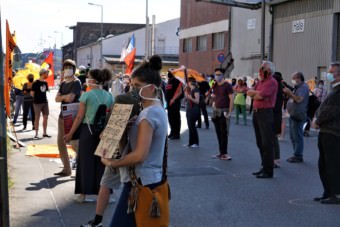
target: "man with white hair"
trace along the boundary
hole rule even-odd
[[[276,80],[272,77],[275,71],[275,67],[273,63],[269,61],[263,61],[259,71],[259,82],[255,85],[254,89],[249,90],[246,95],[250,96],[253,100],[253,122],[256,138],[256,142],[260,152],[261,157],[262,167],[259,171],[252,173],[258,178],[273,178],[274,156],[274,142],[275,136],[274,129],[273,125],[274,121],[273,109],[275,105],[278,86]]]

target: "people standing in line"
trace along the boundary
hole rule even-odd
[[[198,85],[195,79],[191,78],[190,77],[188,82],[187,87],[184,92],[186,100],[187,100],[186,105],[186,114],[187,122],[189,133],[189,143],[185,146],[192,148],[198,148],[199,146],[199,139],[198,132],[196,127],[196,123],[198,119],[200,116],[200,108],[199,104],[200,98],[200,92],[198,88]]]
[[[236,94],[234,100],[234,108],[236,112],[236,124],[239,124],[239,117],[240,113],[242,113],[244,126],[245,125],[247,124],[246,103],[246,96],[245,96],[248,90],[248,88],[241,78],[237,81],[237,85],[233,89]]]
[[[201,128],[202,123],[201,114],[203,114],[204,120],[205,125],[206,129],[209,129],[209,120],[207,111],[206,96],[209,92],[210,87],[208,82],[205,80],[200,82],[199,81],[198,85],[200,93],[200,103],[199,101],[200,111],[199,116],[197,124],[197,128]]]
[[[40,113],[42,113],[43,117],[43,137],[45,137],[50,138],[51,136],[47,134],[46,130],[47,130],[48,119],[49,111],[49,107],[46,93],[49,90],[47,82],[45,80],[47,79],[49,72],[49,70],[42,68],[39,73],[40,77],[39,79],[33,82],[32,87],[31,94],[33,97],[33,104],[35,116],[35,123],[34,127],[36,132],[35,135],[34,139],[39,139],[38,135],[39,127]]]
[[[27,78],[28,82],[26,82],[23,86],[24,99],[23,110],[23,130],[26,130],[28,117],[30,114],[30,118],[32,122],[32,130],[36,129],[34,127],[35,115],[33,105],[33,98],[31,94],[32,87],[34,79],[34,75],[32,74],[28,74]]]
[[[115,97],[119,95],[124,93],[124,87],[121,77],[120,73],[119,75],[118,73],[114,78],[111,85],[111,95],[112,93],[113,97]]]
[[[275,71],[275,67],[274,63],[264,60],[259,70],[259,82],[255,85],[254,89],[248,90],[247,95],[254,99],[253,106],[253,122],[255,133],[256,138],[256,142],[260,152],[261,162],[262,168],[258,171],[252,173],[258,178],[273,178],[274,156],[274,142],[275,138],[274,125],[274,118],[273,109],[275,105],[278,85],[276,81],[273,77]]]
[[[59,90],[54,100],[61,103],[61,109],[63,104],[78,103],[81,92],[82,87],[81,82],[75,75],[76,65],[74,61],[70,59],[66,59],[63,64],[63,70],[64,80],[60,85]],[[64,138],[64,121],[61,110],[58,120],[58,131],[57,142],[60,158],[63,164],[63,169],[59,172],[58,172],[53,175],[66,176],[71,175],[71,169],[69,157],[66,144]],[[78,138],[75,140],[71,140],[71,144],[73,148],[77,151],[78,145]]]
[[[257,78],[255,78],[251,86],[252,89],[254,89],[255,85],[258,83],[259,79]],[[249,116],[252,112],[253,108],[253,99],[251,99],[251,102],[249,110]]]
[[[294,86],[294,90],[292,91],[288,88],[284,88],[283,92],[290,97],[287,104],[287,109],[290,116],[289,121],[290,137],[293,147],[293,156],[287,159],[288,162],[293,163],[299,163],[303,162],[304,137],[303,136],[303,126],[306,120],[307,116],[307,111],[309,95],[309,89],[308,85],[304,81],[304,75],[300,72],[296,72],[292,74],[292,83]]]
[[[283,92],[282,79],[283,81],[282,74],[279,72],[275,72],[273,76],[273,77],[277,82],[278,86],[275,105],[273,110],[274,118],[274,130],[275,134],[274,143],[274,168],[276,168],[280,167],[280,152],[279,137],[281,133],[282,125],[282,116],[283,96]]]
[[[335,62],[330,64],[327,76],[327,80],[331,83],[332,90],[322,103],[317,112],[314,121],[314,127],[319,128],[320,130],[318,138],[319,158],[318,165],[320,178],[323,186],[323,192],[322,196],[314,198],[315,201],[319,201],[323,204],[336,204],[340,205],[340,198],[335,195],[340,194],[340,154],[339,150],[340,144],[340,75],[340,62]]]
[[[98,194],[100,186],[100,181],[104,171],[104,166],[101,162],[100,157],[93,155],[99,143],[100,139],[98,135],[93,135],[91,129],[93,126],[95,116],[98,109],[101,104],[106,104],[107,110],[111,109],[113,102],[113,98],[111,94],[102,88],[105,82],[111,80],[112,76],[111,72],[107,69],[100,70],[98,69],[91,69],[88,74],[88,78],[86,79],[86,83],[90,90],[82,94],[79,100],[80,102],[78,113],[74,121],[69,133],[64,136],[65,142],[69,142],[76,131],[78,127],[80,127],[79,144],[77,159],[76,179],[75,186],[75,194],[77,194],[75,200],[80,203],[85,201],[86,195]]]
[[[175,78],[173,74],[169,71],[167,72],[168,80],[167,84],[165,88],[165,96],[167,104],[167,110],[168,118],[170,129],[170,133],[168,137],[171,140],[176,140],[180,139],[181,121],[180,109],[181,107],[181,101],[184,96],[182,84],[180,81]]]
[[[17,123],[17,119],[19,115],[20,111],[21,110],[23,109],[24,97],[24,95],[23,90],[18,88],[14,87],[15,101],[15,112],[13,120],[13,124],[15,124]]]
[[[80,81],[82,89],[82,91],[85,91],[86,86],[84,86],[86,82],[86,78],[87,72],[86,67],[82,65],[81,64],[78,68],[79,72],[79,74],[78,78]]]
[[[315,88],[313,92],[314,94],[318,99],[321,104],[325,99],[326,98],[328,93],[327,89],[324,84],[324,81],[323,80],[319,80],[318,82],[318,86]]]
[[[161,93],[161,79],[159,71],[161,68],[161,59],[157,56],[152,56],[149,62],[145,62],[138,67],[131,75],[132,81],[132,86],[140,96],[143,109],[133,124],[128,131],[131,148],[129,152],[123,153],[123,158],[119,159],[106,159],[102,158],[102,162],[107,166],[115,168],[119,167],[121,175],[121,180],[124,185],[119,200],[112,218],[110,226],[127,226],[132,227],[136,225],[134,212],[127,212],[128,208],[129,195],[132,187],[132,183],[130,178],[129,171],[129,167],[135,167],[137,179],[146,187],[152,189],[158,186],[162,183],[162,171],[164,151],[168,129],[167,115],[160,99]]]
[[[214,124],[218,142],[219,146],[219,153],[213,156],[213,158],[217,158],[221,160],[230,160],[232,159],[228,152],[228,142],[230,119],[231,113],[233,110],[233,91],[232,87],[224,78],[224,69],[217,68],[213,71],[215,71],[215,76],[216,82],[212,88],[213,106],[212,104],[213,110],[211,118]]]

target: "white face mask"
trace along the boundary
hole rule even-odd
[[[146,87],[150,86],[153,84],[148,84],[140,88],[139,92],[139,96],[143,99],[145,100],[156,101],[161,101],[157,98],[152,98],[146,97],[142,95],[142,90]],[[163,91],[160,92],[162,92],[163,100],[165,100],[164,97]]]
[[[64,72],[64,77],[65,79],[68,78],[72,77],[74,73],[73,74],[73,69],[65,69]]]
[[[292,80],[291,83],[292,81],[292,85],[295,85],[293,86],[297,85],[297,84],[296,80]]]
[[[96,85],[98,84],[91,82],[95,79],[86,78],[86,86],[88,87],[92,86],[90,87],[96,87],[100,85]]]

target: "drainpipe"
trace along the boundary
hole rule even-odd
[[[273,52],[274,36],[274,11],[273,6],[270,6],[269,13],[270,11],[271,17],[271,22],[270,31],[269,44],[268,59],[269,61],[273,61]]]

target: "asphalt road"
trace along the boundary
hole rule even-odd
[[[196,149],[183,147],[188,143],[188,134],[186,124],[185,113],[182,111],[182,129],[181,140],[169,141],[169,179],[172,191],[171,210],[171,226],[178,227],[191,227],[248,226],[252,227],[261,226],[323,226],[340,226],[340,206],[332,205],[323,205],[313,201],[313,197],[321,195],[322,189],[318,174],[317,163],[318,154],[317,143],[317,132],[312,132],[311,137],[305,138],[305,162],[300,164],[291,164],[284,160],[292,155],[292,148],[287,135],[285,140],[280,142],[281,152],[281,168],[275,170],[274,179],[257,179],[251,173],[259,169],[260,165],[260,160],[250,119],[247,126],[235,125],[235,119],[232,119],[229,141],[229,152],[233,159],[229,161],[224,161],[212,159],[212,155],[217,153],[218,147],[213,125],[208,129],[199,129],[200,147]],[[95,211],[95,202],[79,204],[73,201],[74,193],[74,171],[71,177],[56,178],[53,173],[60,170],[60,164],[54,160],[46,158],[29,157],[25,156],[25,147],[20,150],[13,149],[10,155],[9,166],[9,172],[14,182],[14,186],[10,192],[10,210],[11,226],[17,227],[30,226],[38,227],[43,226],[78,226],[92,218]],[[18,137],[28,144],[56,144],[57,128],[57,120],[59,112],[59,105],[54,102],[55,90],[49,94],[50,106],[50,114],[48,132],[53,137],[48,139],[32,140],[34,131],[21,132],[22,126],[16,126]],[[108,226],[116,204],[111,202],[104,217],[104,226]],[[120,190],[115,193],[119,194]]]

